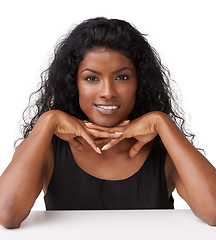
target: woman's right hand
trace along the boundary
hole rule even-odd
[[[121,136],[121,133],[114,133],[98,131],[94,131],[93,133],[89,133],[89,132],[84,123],[84,122],[64,112],[57,110],[51,110],[50,113],[52,113],[54,117],[54,134],[56,135],[63,140],[71,143],[75,149],[79,151],[83,151],[84,148],[82,143],[76,138],[78,137],[82,137],[97,153],[101,154],[101,150],[100,149],[96,144],[93,138],[117,138]]]

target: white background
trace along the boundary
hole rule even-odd
[[[19,135],[18,124],[22,117],[22,113],[27,104],[30,93],[34,91],[40,80],[40,73],[47,67],[48,61],[53,52],[57,40],[75,25],[85,19],[100,16],[124,19],[134,24],[141,32],[149,35],[148,40],[158,51],[164,64],[170,69],[172,76],[177,83],[182,96],[182,105],[187,114],[188,123],[198,139],[197,146],[205,149],[206,156],[212,164],[216,167],[215,148],[215,101],[216,79],[215,75],[216,37],[216,9],[214,0],[147,0],[135,0],[131,1],[121,0],[98,1],[94,0],[82,1],[56,0],[37,0],[33,1],[25,0],[9,0],[0,2],[0,128],[1,132],[0,143],[0,175],[11,160],[14,150],[13,145],[14,141]],[[175,208],[189,208],[175,191]],[[43,194],[41,194],[35,204],[34,210],[44,210]]]

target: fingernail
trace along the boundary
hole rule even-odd
[[[122,135],[124,133],[120,132],[115,132],[116,135]]]
[[[130,121],[131,120],[127,120],[123,121],[123,123],[129,123]]]
[[[120,132],[114,132],[110,133],[110,135],[122,135],[124,133]]]
[[[101,150],[103,149],[100,150],[99,146],[98,148],[97,146],[97,153],[101,154]]]
[[[103,146],[101,150],[102,151],[106,150],[106,149],[108,145],[107,144]]]
[[[87,122],[83,123],[87,126],[89,125],[89,126],[93,124],[94,123]]]

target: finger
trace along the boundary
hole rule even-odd
[[[93,136],[97,138],[119,138],[122,134],[122,132],[110,132],[102,131],[94,129],[87,129],[88,132]]]
[[[85,125],[87,129],[95,129],[100,131],[109,132],[121,132],[123,131],[125,126],[121,126],[107,127],[98,126],[98,125],[88,122],[85,122],[84,125]]]
[[[126,120],[122,122],[121,122],[114,127],[116,127],[125,126],[129,124],[130,122],[130,120]]]
[[[74,138],[74,140],[73,138],[70,142],[73,147],[74,148],[79,151],[80,151],[80,152],[84,150],[83,144],[81,142]]]
[[[114,146],[115,145],[123,139],[125,138],[123,137],[119,137],[121,138],[113,139],[105,145],[102,147],[101,151],[107,150]]]
[[[131,158],[135,156],[141,149],[145,144],[145,143],[138,141],[131,147],[131,148],[129,152],[129,155]]]
[[[84,140],[85,138],[85,140],[97,153],[101,154],[101,152],[100,148],[95,145],[97,144],[95,144],[93,139],[89,133],[85,130],[81,132],[78,136],[81,136]]]

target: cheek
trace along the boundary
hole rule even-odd
[[[95,89],[92,89],[83,85],[79,84],[78,86],[79,96],[79,103],[82,110],[86,109],[87,107],[88,109],[89,104],[91,104],[93,100],[95,95],[94,90]]]
[[[131,87],[132,92],[131,90],[130,93],[129,92],[127,96],[128,102],[128,113],[129,115],[132,111],[134,107],[136,99],[136,88],[134,88],[132,89]]]
[[[130,86],[125,90],[123,94],[124,96],[125,101],[130,105],[134,105],[136,97],[136,86],[132,85],[133,86]]]
[[[79,97],[80,101],[87,99],[88,99],[89,95],[90,95],[90,91],[86,90],[88,89],[82,88],[83,89],[79,90]]]

